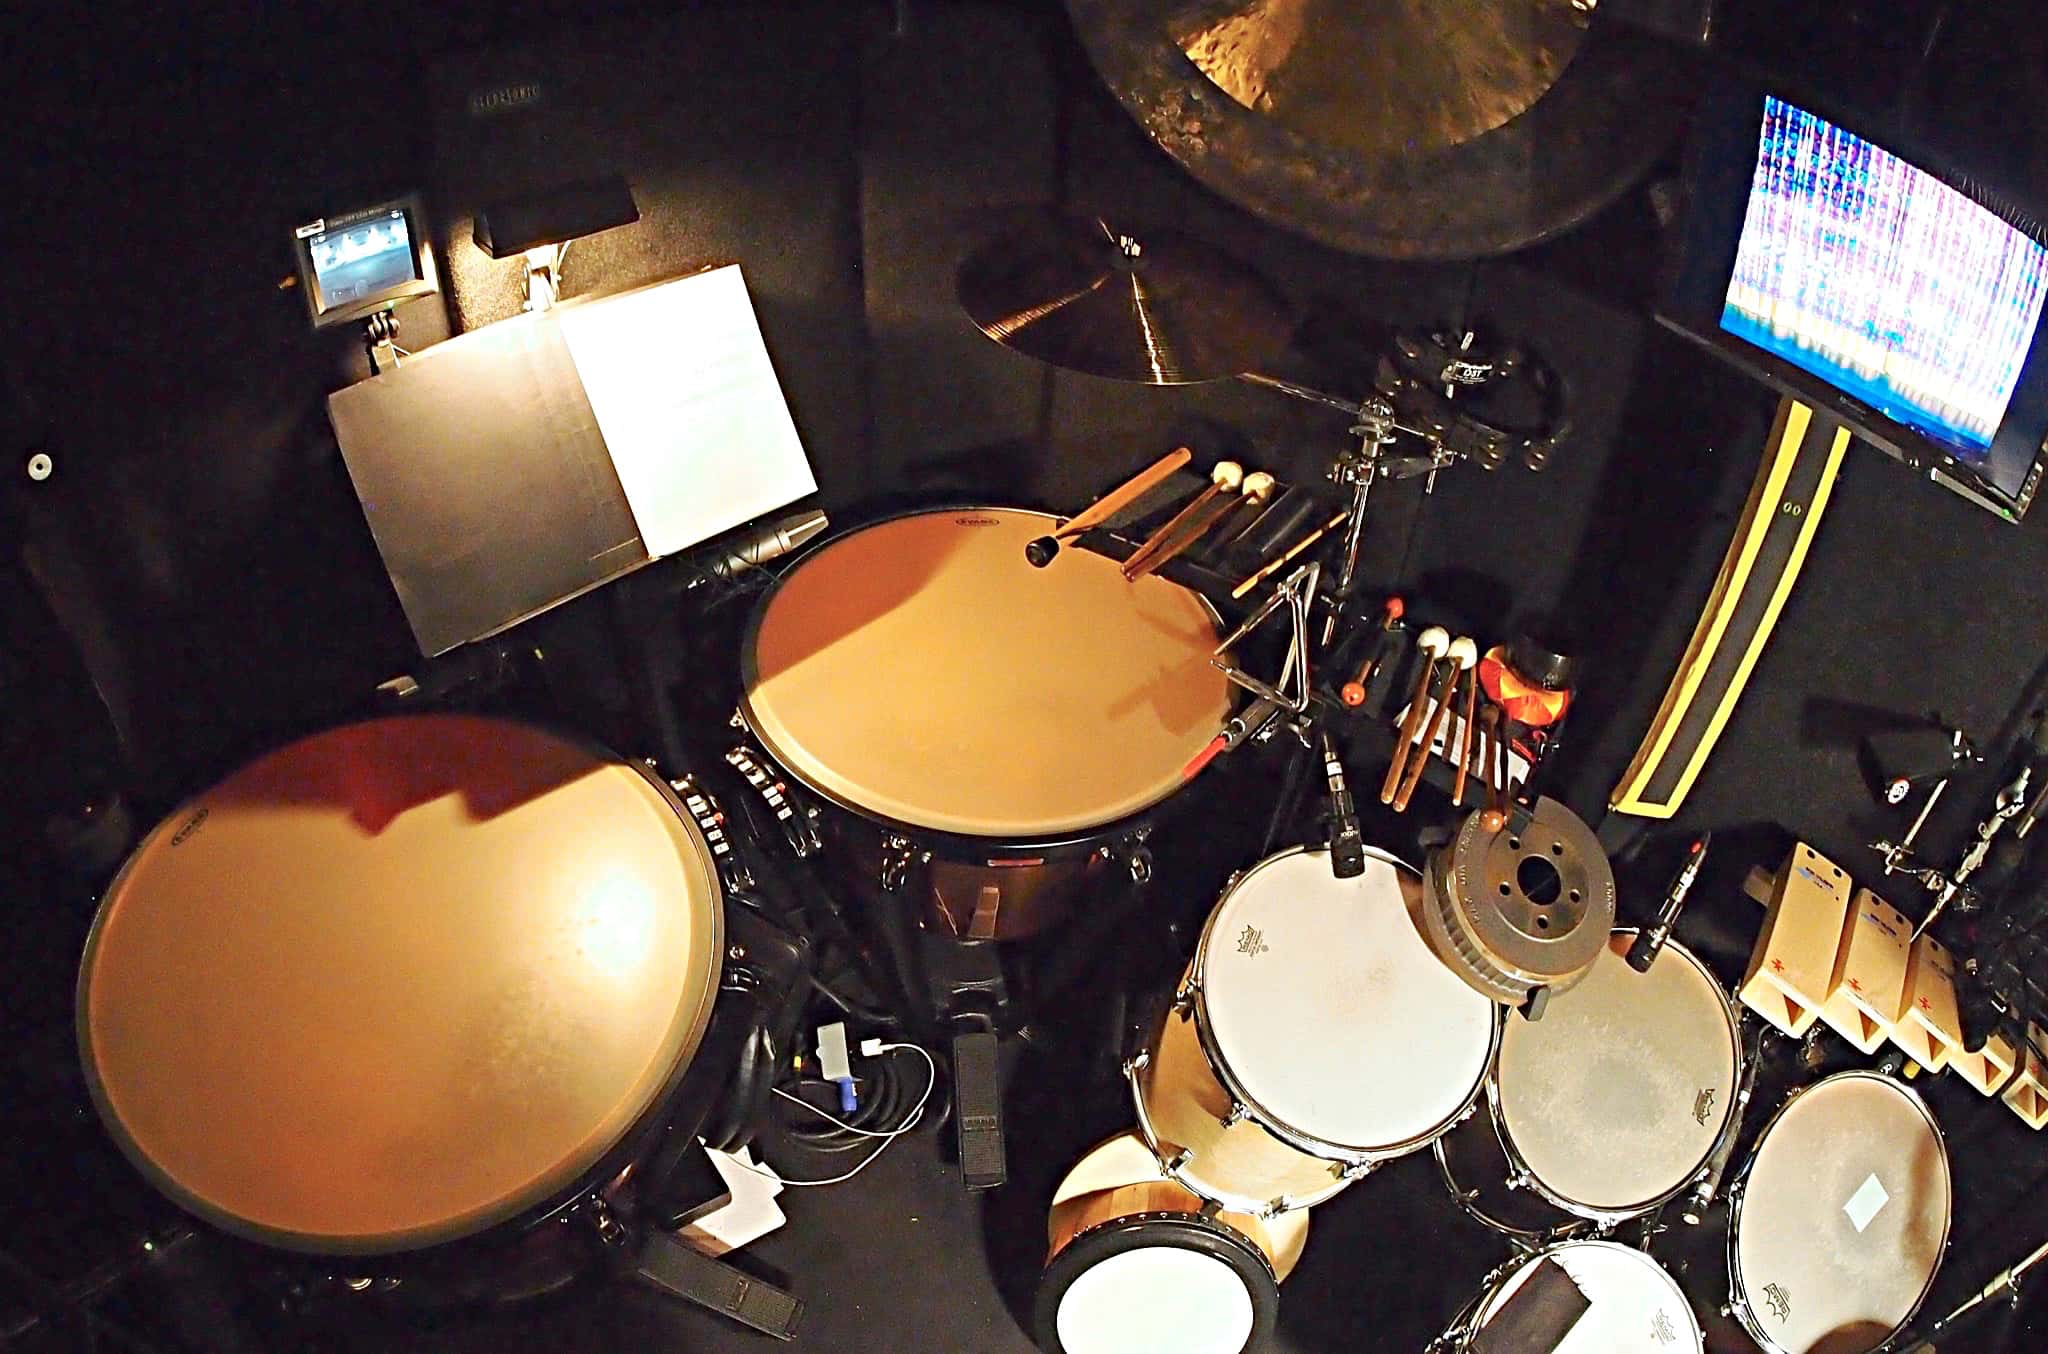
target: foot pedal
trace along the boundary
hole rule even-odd
[[[1007,1178],[1006,1151],[1001,1115],[1001,1079],[998,1038],[993,1032],[979,1031],[955,1034],[951,1047],[954,1081],[958,1153],[964,1182],[968,1190],[985,1190],[1003,1185]]]
[[[704,1307],[752,1329],[785,1342],[794,1339],[805,1306],[800,1299],[725,1262],[704,1255],[664,1232],[649,1233],[633,1265],[636,1277],[651,1286]]]

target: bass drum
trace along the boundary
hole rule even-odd
[[[1055,1192],[1048,1219],[1049,1254],[1034,1307],[1038,1341],[1049,1354],[1237,1354],[1262,1346],[1277,1317],[1278,1286],[1294,1268],[1307,1238],[1308,1213],[1300,1210],[1272,1220],[1204,1209],[1203,1201],[1162,1174],[1152,1153],[1139,1138],[1126,1132],[1096,1147],[1069,1172]]]
[[[1482,1159],[1479,1178],[1502,1181],[1575,1218],[1608,1226],[1658,1207],[1696,1180],[1734,1125],[1734,1104],[1743,1066],[1736,1012],[1712,972],[1684,946],[1669,940],[1647,973],[1637,973],[1624,958],[1637,933],[1622,929],[1613,933],[1581,982],[1552,999],[1540,1020],[1508,1019],[1487,1089],[1493,1141],[1479,1124],[1459,1129],[1440,1144],[1448,1172],[1452,1157]]]
[[[1560,1267],[1589,1304],[1560,1343],[1542,1346],[1550,1354],[1703,1354],[1705,1340],[1695,1315],[1679,1285],[1656,1261],[1640,1250],[1612,1242],[1583,1240],[1563,1243],[1523,1256],[1502,1270],[1480,1301],[1459,1349],[1467,1349],[1546,1260]]]
[[[500,719],[434,715],[374,720],[319,733],[260,758],[182,807],[143,840],[106,891],[85,950],[76,999],[80,1053],[95,1104],[113,1139],[153,1185],[204,1221],[265,1246],[316,1255],[391,1256],[513,1233],[621,1179],[659,1128],[711,1017],[723,950],[722,896],[709,848],[667,788],[641,769],[579,743]]]
[[[1129,1070],[1141,1130],[1176,1180],[1225,1207],[1264,1217],[1327,1199],[1375,1163],[1421,1149],[1455,1122],[1477,1099],[1499,1035],[1499,1007],[1451,973],[1426,945],[1414,914],[1420,890],[1413,870],[1392,857],[1370,850],[1363,875],[1336,879],[1326,850],[1295,848],[1261,861],[1233,882],[1211,913],[1181,993]]]
[[[1946,1247],[1952,1202],[1949,1162],[1941,1133],[1929,1110],[1915,1093],[1874,1072],[1854,1071],[1830,1076],[1792,1095],[1767,1125],[1731,1196],[1730,1265],[1733,1312],[1768,1354],[1862,1354],[1877,1349],[1910,1322],[1931,1289]]]
[[[1073,890],[1115,842],[1139,834],[1146,816],[1186,784],[1185,768],[1218,731],[1231,709],[1231,683],[1208,661],[1219,639],[1213,612],[1196,593],[1154,575],[1127,582],[1115,561],[1082,549],[1064,549],[1045,570],[1029,565],[1024,547],[1057,524],[1048,514],[1005,508],[960,508],[909,513],[846,533],[800,558],[762,599],[743,640],[741,717],[761,747],[794,781],[842,811],[832,818],[852,868],[890,891],[916,878],[928,889],[932,924],[965,939],[1011,939],[1038,932],[1057,920]]]

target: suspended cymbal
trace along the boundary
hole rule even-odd
[[[1267,366],[1287,345],[1292,330],[1284,302],[1269,284],[1248,266],[1213,246],[1165,230],[1127,237],[1097,218],[1048,215],[1013,227],[977,250],[962,266],[957,281],[958,300],[978,327],[993,339],[1042,362],[1096,376],[1163,386],[1214,380]]]
[[[1520,248],[1583,221],[1640,177],[1676,136],[1695,87],[1694,63],[1676,46],[1569,0],[1067,0],[1095,68],[1150,136],[1209,188],[1278,224],[1347,250],[1401,259],[1472,257]],[[1663,7],[1690,6],[1704,16],[1712,0],[1672,0]]]

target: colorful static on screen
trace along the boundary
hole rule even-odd
[[[1721,321],[1724,330],[1812,373],[1898,421],[1949,443],[1971,460],[1981,459],[2003,419],[2048,294],[2048,249],[1945,183],[1827,121],[1774,98],[1768,98],[1754,179]]]

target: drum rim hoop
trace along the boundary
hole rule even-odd
[[[1543,1181],[1511,1138],[1505,1119],[1500,1082],[1500,1053],[1505,1049],[1505,1030],[1500,1046],[1486,1076],[1486,1097],[1495,1135],[1511,1167],[1526,1176],[1531,1189],[1544,1201],[1574,1217],[1600,1225],[1619,1224],[1656,1209],[1680,1194],[1712,1159],[1729,1134],[1740,1130],[1734,1107],[1736,1096],[1732,1090],[1726,1107],[1728,1117],[1705,1153],[1684,1173],[1679,1182],[1661,1194],[1642,1203],[1613,1208],[1598,1207],[1568,1198]],[[1746,1057],[1742,1044],[1739,1015],[1724,988],[1705,963],[1693,951],[1672,937],[1663,944],[1666,951],[1676,951],[1689,961],[1706,982],[1726,1020],[1733,1051],[1734,1086],[1740,1086]],[[1614,928],[1609,938],[1640,935],[1640,928]]]
[[[668,1110],[708,1032],[719,993],[725,946],[725,889],[709,847],[695,821],[672,788],[646,762],[621,755],[588,735],[530,719],[455,711],[422,711],[382,714],[331,725],[301,735],[246,760],[177,804],[137,842],[102,892],[82,950],[74,993],[74,1032],[82,1073],[99,1123],[127,1161],[153,1187],[186,1212],[229,1235],[274,1250],[301,1256],[388,1256],[418,1259],[457,1251],[497,1232],[517,1233],[557,1215],[615,1180],[644,1149],[643,1138]],[[566,1186],[515,1209],[485,1209],[455,1234],[407,1243],[387,1236],[364,1243],[267,1227],[247,1220],[199,1197],[171,1177],[140,1148],[112,1108],[95,1059],[87,1012],[90,976],[111,901],[127,881],[147,845],[170,826],[184,821],[198,800],[241,771],[306,741],[362,725],[455,717],[510,724],[564,743],[603,763],[628,767],[650,785],[681,825],[711,890],[708,897],[709,940],[704,957],[709,966],[698,1007],[675,1060],[647,1105],[590,1166]]]
[[[1253,1325],[1244,1349],[1258,1349],[1277,1319],[1279,1281],[1271,1263],[1255,1242],[1228,1224],[1194,1211],[1144,1211],[1105,1220],[1077,1233],[1042,1269],[1033,1303],[1033,1324],[1046,1350],[1064,1354],[1055,1329],[1060,1300],[1078,1277],[1099,1261],[1139,1246],[1117,1244],[1127,1238],[1141,1242],[1146,1232],[1166,1232],[1201,1238],[1207,1244],[1178,1247],[1211,1257],[1228,1266],[1244,1283],[1252,1303]]]
[[[1475,1304],[1473,1319],[1477,1322],[1486,1313],[1488,1304],[1512,1276],[1561,1250],[1592,1248],[1622,1252],[1647,1263],[1666,1280],[1687,1318],[1694,1336],[1694,1348],[1703,1347],[1705,1335],[1691,1301],[1678,1281],[1656,1258],[1645,1251],[1607,1238],[1595,1237],[1562,1240],[1517,1255],[1503,1265],[1499,1278],[1484,1289]]]
[[[737,713],[758,750],[811,794],[875,826],[932,847],[937,854],[974,863],[992,849],[1015,851],[1092,850],[1097,843],[1137,831],[1187,788],[1188,781],[1170,787],[1152,801],[1125,815],[1077,828],[1046,833],[1001,835],[965,833],[897,819],[854,803],[795,769],[762,733],[751,695],[758,679],[755,663],[758,637],[768,608],[788,578],[815,555],[861,532],[909,518],[978,511],[1033,516],[1050,523],[1067,519],[1039,509],[970,502],[941,503],[892,512],[816,539],[783,561],[779,574],[755,602],[739,637]],[[1223,636],[1220,614],[1208,598],[1193,588],[1182,588],[1204,611],[1218,640]],[[1231,709],[1236,708],[1238,688],[1226,682]]]
[[[1793,1354],[1768,1336],[1757,1319],[1742,1275],[1739,1256],[1740,1231],[1749,1178],[1763,1146],[1786,1113],[1807,1094],[1832,1083],[1856,1079],[1877,1081],[1902,1094],[1931,1130],[1941,1153],[1950,1197],[1944,1216],[1942,1234],[1929,1274],[1911,1308],[1887,1336],[1887,1340],[1909,1327],[1932,1292],[1948,1252],[1953,1226],[1953,1170],[1943,1132],[1930,1107],[1914,1088],[1876,1070],[1857,1068],[1835,1073],[1792,1091],[1767,1120],[1729,1190],[1729,1220],[1725,1239],[1730,1296],[1729,1307],[1747,1333],[1769,1354]]]
[[[1488,1000],[1491,1012],[1488,1048],[1479,1074],[1457,1107],[1432,1129],[1390,1145],[1366,1147],[1333,1143],[1290,1125],[1260,1104],[1231,1069],[1217,1044],[1206,1016],[1206,962],[1223,904],[1262,869],[1296,855],[1327,853],[1327,847],[1296,845],[1264,857],[1229,881],[1210,910],[1189,969],[1187,1008],[1206,1062],[1215,1078],[1260,1127],[1287,1146],[1321,1159],[1355,1166],[1396,1159],[1422,1149],[1461,1120],[1476,1105],[1497,1058],[1502,1036],[1502,1007]],[[1393,852],[1368,844],[1363,848],[1368,859],[1392,865],[1396,871],[1420,879],[1420,871]],[[1166,1017],[1172,1019],[1175,1013],[1170,1007]]]

